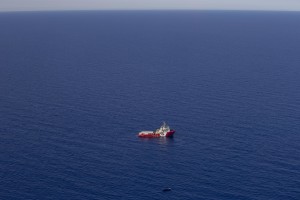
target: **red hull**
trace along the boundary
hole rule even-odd
[[[139,137],[146,138],[151,138],[164,137],[164,136],[159,135],[161,134],[151,133],[144,133],[146,134],[141,133],[137,136]],[[165,137],[173,137],[172,136],[174,135],[175,131],[176,130],[169,130],[171,131],[167,132]]]
[[[170,130],[166,135],[166,137],[172,137],[174,135],[175,131],[176,130]]]

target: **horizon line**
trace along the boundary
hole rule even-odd
[[[226,11],[246,12],[300,12],[300,10],[287,10],[259,9],[185,9],[171,9],[173,8],[167,9],[160,9],[154,8],[156,9],[51,9],[31,10],[0,10],[0,13],[23,12],[70,12],[75,11],[73,12],[90,11],[134,11],[132,12],[141,11]]]

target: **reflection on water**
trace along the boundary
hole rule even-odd
[[[162,145],[166,145],[171,144],[174,142],[174,137],[161,137],[156,139],[159,139],[157,140],[158,144]]]
[[[158,137],[156,138],[141,138],[139,139],[143,142],[151,142],[156,143],[161,145],[165,145],[172,144],[174,141],[174,137]]]

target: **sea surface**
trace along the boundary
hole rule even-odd
[[[0,12],[0,200],[154,200],[300,200],[300,12],[181,11],[81,11],[75,12]],[[173,138],[140,139],[136,134],[142,130],[153,130],[159,127],[164,120],[176,131]],[[171,192],[161,192],[166,187],[172,188]]]

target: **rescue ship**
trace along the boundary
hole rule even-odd
[[[164,121],[162,125],[160,128],[155,131],[141,131],[138,135],[139,137],[148,138],[165,137],[172,137],[174,135],[175,131],[176,130],[170,129],[170,128]]]

